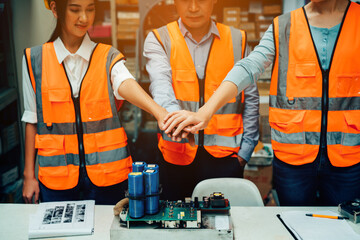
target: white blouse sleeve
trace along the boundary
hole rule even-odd
[[[125,65],[125,60],[121,60],[114,65],[111,71],[111,79],[114,95],[118,100],[124,100],[124,99],[118,92],[118,90],[123,81],[124,81],[127,79],[135,79],[132,75],[128,70]]]
[[[25,58],[25,56],[23,56],[22,63],[22,80],[23,90],[24,108],[24,112],[21,120],[24,122],[29,123],[36,124],[37,122],[36,103],[36,99],[34,90],[32,86],[28,70],[28,67]]]

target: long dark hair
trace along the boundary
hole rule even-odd
[[[54,0],[56,4],[57,20],[56,26],[48,42],[52,42],[56,40],[60,35],[61,33],[63,23],[64,25],[65,19],[65,14],[68,1],[69,0]]]

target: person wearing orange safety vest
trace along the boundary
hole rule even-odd
[[[236,61],[244,57],[246,50],[246,32],[210,20],[215,0],[197,1],[183,1],[175,0],[175,6],[180,17],[178,21],[175,21],[155,30],[147,36],[144,46],[144,55],[147,60],[146,67],[151,81],[150,90],[156,102],[170,111],[181,109],[194,112],[207,102]],[[195,134],[195,146],[191,145],[185,138],[179,141],[161,132],[158,137],[160,175],[163,188],[163,198],[169,200],[183,199],[190,196],[196,184],[205,179],[219,177],[243,177],[243,167],[249,159],[258,139],[258,92],[255,84],[232,99],[216,113],[205,130]]]
[[[281,205],[334,205],[360,197],[360,40],[360,4],[344,0],[332,0],[324,1],[314,0],[303,7],[275,18],[259,45],[247,58],[238,62],[226,78],[236,84],[239,90],[256,79],[257,75],[273,61],[273,69],[270,88],[270,99],[269,120],[271,128],[272,146],[274,151],[273,172],[274,183]],[[203,112],[210,112],[216,109],[210,104],[199,110],[199,114],[193,115],[191,120],[183,120],[182,125],[199,124],[190,130],[194,132],[207,122]],[[222,84],[220,93],[211,100],[215,102],[221,102],[233,96],[230,92],[234,92],[234,87],[230,85],[226,86]],[[172,121],[180,117],[179,113],[172,113]],[[168,133],[172,128],[164,130]],[[183,130],[180,126],[177,131]],[[170,123],[166,122],[165,128]]]
[[[167,111],[155,103],[137,83],[124,65],[125,58],[119,51],[109,45],[93,43],[86,32],[93,25],[95,14],[95,0],[45,0],[45,6],[52,11],[57,20],[57,26],[50,40],[43,45],[25,49],[23,61],[23,82],[25,111],[22,119],[26,124],[25,162],[23,196],[26,203],[38,202],[40,193],[40,200],[44,202],[51,201],[64,201],[86,199],[94,199],[97,204],[114,204],[124,197],[127,186],[127,176],[131,172],[132,160],[128,150],[126,133],[119,120],[114,96],[118,99],[126,99],[154,115],[158,120],[160,124]],[[39,169],[37,182],[34,169],[36,150],[38,159]]]

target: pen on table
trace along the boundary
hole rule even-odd
[[[306,216],[313,217],[327,218],[334,219],[349,219],[348,217],[336,216],[327,215],[313,214],[306,214]]]

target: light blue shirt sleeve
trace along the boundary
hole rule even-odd
[[[244,101],[245,105],[243,113],[243,126],[244,130],[243,135],[238,154],[243,160],[249,161],[252,153],[254,149],[258,142],[259,136],[259,97],[258,88],[255,82],[248,87],[244,91],[245,99]]]
[[[146,69],[149,74],[150,81],[150,85],[149,89],[155,102],[166,109],[169,113],[170,112],[176,111],[181,109],[176,99],[172,84],[172,72],[169,60],[164,50],[161,45],[152,32],[150,32],[146,38],[144,44],[144,50],[143,54],[147,61],[146,64]]]
[[[265,70],[265,69],[271,65],[274,59],[275,53],[275,49],[273,33],[273,28],[271,24],[268,29],[265,33],[259,44],[255,48],[246,58],[242,59],[236,63],[232,69],[227,75],[223,81],[229,81],[234,83],[238,88],[238,94],[251,84],[256,83],[260,76]]]

